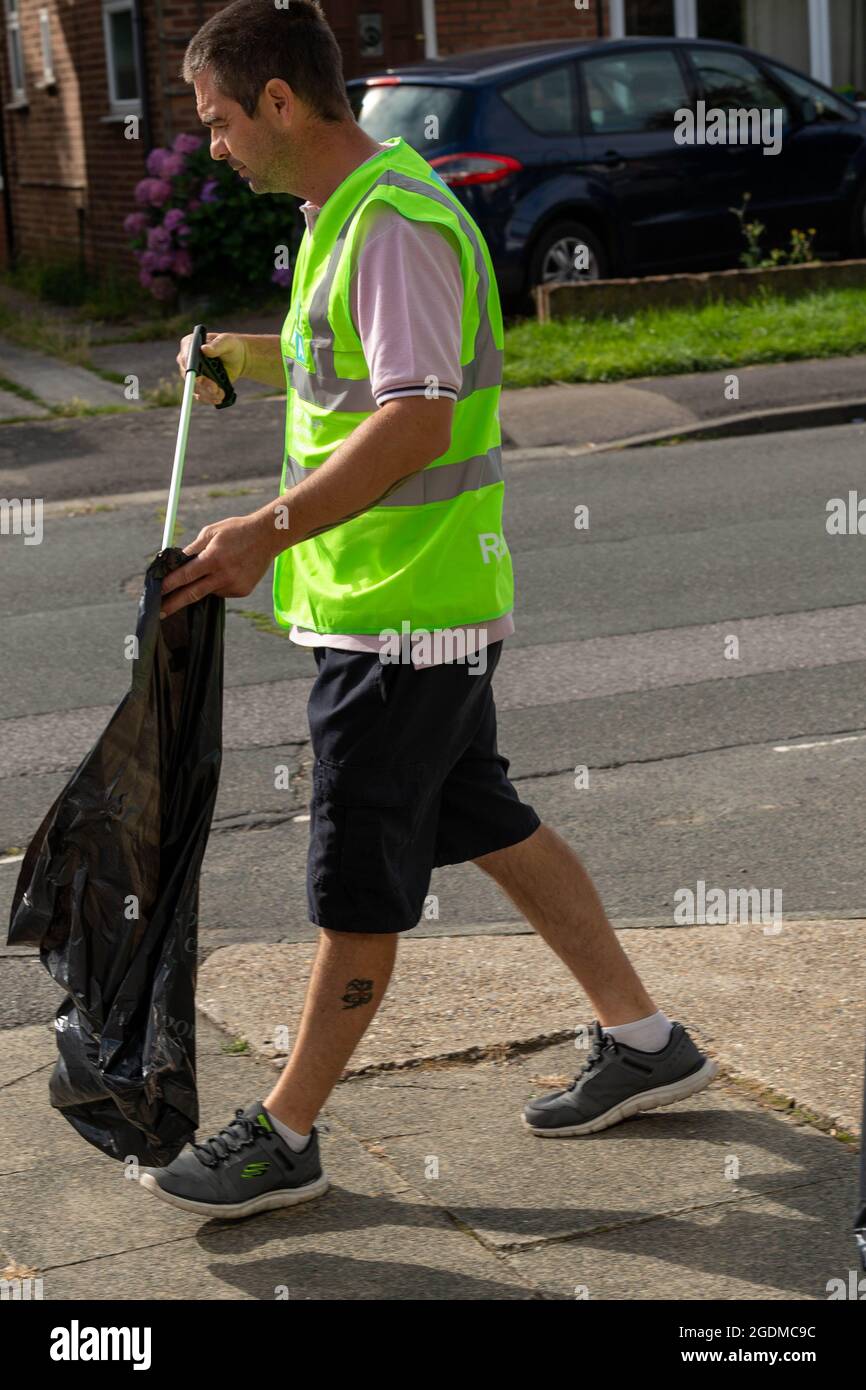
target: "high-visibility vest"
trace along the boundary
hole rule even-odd
[[[462,385],[454,408],[451,447],[365,512],[281,552],[275,564],[273,590],[275,620],[284,627],[294,623],[321,633],[380,633],[384,630],[432,630],[495,619],[513,608],[512,560],[502,531],[503,484],[499,408],[504,340],[499,296],[487,246],[473,219],[428,163],[400,137],[391,138],[382,152],[354,169],[325,202],[312,231],[304,233],[295,265],[290,306],[280,337],[287,382],[286,437],[281,489],[284,493],[311,474],[376,408],[360,339],[352,322],[350,299],[351,268],[361,209],[376,199],[411,219],[443,226],[458,243],[464,294],[461,328]]]

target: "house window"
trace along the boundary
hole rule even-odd
[[[744,12],[746,8],[745,0],[697,0],[697,21],[698,35],[702,38],[719,40],[744,45],[746,44],[746,21]]]
[[[43,62],[43,72],[42,85],[47,87],[55,84],[55,75],[53,65],[53,56],[50,21],[50,15],[47,6],[39,9],[39,22],[42,58]]]
[[[140,89],[134,21],[134,0],[105,0],[103,7],[103,21],[107,61],[110,105],[113,111],[134,111],[140,109]]]
[[[26,101],[25,75],[20,25],[20,9],[19,0],[5,0],[5,5],[11,86],[14,105]]]
[[[625,8],[626,34],[640,36],[672,36],[675,32],[674,0],[627,0]]]

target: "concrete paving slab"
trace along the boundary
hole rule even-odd
[[[0,389],[0,423],[16,419],[46,417],[49,413],[45,407],[24,397],[18,395],[8,390]]]
[[[345,1298],[350,1299],[524,1299],[535,1292],[500,1259],[453,1225],[446,1215],[377,1157],[367,1153],[336,1119],[323,1141],[323,1158],[333,1186],[320,1201],[286,1212],[269,1213],[237,1226],[200,1218],[163,1206],[123,1175],[123,1167],[90,1148],[58,1113],[47,1107],[45,1072],[11,1078],[0,1093],[0,1245],[13,1259],[43,1273],[46,1299],[274,1299],[283,1288],[289,1299]],[[202,1135],[212,1133],[228,1121],[232,1104],[244,1105],[270,1088],[266,1069],[251,1058],[222,1053],[220,1036],[202,1020],[198,1036]],[[30,1042],[43,1046],[45,1030],[27,1029],[12,1046],[19,1068]]]
[[[559,444],[576,447],[606,442],[635,433],[677,428],[695,423],[698,417],[693,410],[668,400],[665,396],[636,390],[630,383],[607,384],[555,385],[502,391],[500,413],[504,442],[522,448]]]
[[[632,378],[624,382],[558,384],[502,391],[501,417],[505,442],[526,448],[557,444],[580,447],[668,429],[672,432],[704,420],[732,417],[745,412],[863,398],[866,356],[751,365],[715,371],[667,376]],[[739,399],[726,399],[726,389],[732,372],[739,378]]]
[[[683,1022],[719,1062],[737,1075],[774,1090],[851,1131],[859,1130],[862,1093],[862,1043],[866,985],[851,963],[862,959],[864,923],[842,921],[831,923],[785,923],[779,935],[766,935],[761,924],[625,930],[620,939],[647,987],[669,1016]],[[560,1036],[592,1021],[592,1009],[564,965],[534,933],[525,935],[419,938],[403,937],[388,994],[353,1058],[350,1070],[453,1056],[475,1048],[493,1048]],[[295,1034],[313,954],[311,945],[234,945],[211,955],[200,970],[198,1006],[234,1036],[244,1036],[260,1054],[275,1059],[278,1050],[262,1043],[281,1024]],[[579,1070],[580,1051],[572,1049],[573,1070]]]
[[[159,1300],[416,1301],[489,1301],[538,1299],[538,1292],[505,1261],[453,1227],[449,1219],[406,1192],[397,1197],[383,1191],[369,1196],[361,1188],[364,1160],[352,1146],[352,1188],[333,1187],[320,1202],[287,1214],[269,1213],[234,1230],[225,1223],[210,1222],[194,1236],[157,1243],[142,1250],[50,1268],[44,1276],[45,1300]]]
[[[0,994],[0,1029],[17,1031],[21,1026],[43,1024],[52,1019],[65,996],[63,989],[55,983],[42,964],[38,951],[31,947],[4,947],[0,953],[2,961],[2,990]],[[10,877],[17,877],[9,869]]]
[[[180,378],[175,358],[180,345],[176,341],[126,342],[92,347],[89,354],[90,360],[95,367],[125,376],[134,375],[138,377],[140,395],[157,388],[162,383],[174,384]],[[234,384],[238,400],[266,393],[273,394],[275,389],[246,379],[241,379]]]
[[[0,377],[26,388],[47,404],[58,405],[76,399],[90,406],[113,406],[127,409],[130,403],[125,400],[122,386],[107,381],[86,369],[20,346],[0,337]]]
[[[41,1023],[4,1032],[3,1045],[0,1051],[0,1088],[9,1088],[45,1068],[52,1066],[56,1057],[56,1046],[53,1027]]]
[[[863,392],[866,379],[866,355],[856,354],[845,358],[808,359],[803,361],[748,365],[704,373],[688,373],[670,376],[633,378],[629,383],[634,389],[660,395],[694,412],[699,420],[744,411],[802,405],[805,401],[825,403],[852,398]],[[731,373],[739,378],[739,399],[727,400],[726,393]]]
[[[782,1190],[771,1196],[662,1216],[640,1225],[631,1225],[507,1254],[508,1264],[550,1297],[601,1300],[763,1301],[826,1300],[834,1286],[829,1281],[841,1279],[846,1287],[856,1259],[851,1235],[853,1181],[839,1176]]]
[[[515,1059],[364,1077],[341,1086],[331,1098],[331,1112],[375,1152],[381,1152],[407,1182],[424,1185],[431,1198],[494,1247],[512,1249],[532,1242],[641,1226],[649,1217],[741,1203],[745,1199],[827,1181],[845,1185],[853,1209],[856,1154],[837,1141],[804,1126],[798,1126],[742,1098],[737,1089],[716,1083],[703,1093],[666,1110],[655,1110],[594,1136],[545,1141],[530,1134],[521,1124],[522,1107],[530,1095],[555,1088],[573,1068],[574,1051],[566,1044]]]

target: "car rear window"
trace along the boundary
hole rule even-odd
[[[400,136],[426,157],[431,148],[459,140],[465,125],[472,94],[462,88],[433,84],[413,84],[401,82],[396,84],[358,86],[349,89],[350,102],[359,125],[371,138],[383,141],[394,136]]]
[[[537,133],[554,135],[574,132],[577,122],[574,77],[572,63],[546,69],[501,89],[502,98],[530,128]]]

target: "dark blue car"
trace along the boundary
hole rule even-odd
[[[787,245],[791,229],[815,230],[813,245],[819,254],[866,255],[866,112],[784,64],[736,45],[695,39],[634,38],[580,43],[544,42],[485,49],[396,68],[347,83],[355,114],[366,133],[380,140],[399,134],[424,155],[470,210],[487,239],[503,298],[512,302],[538,283],[587,275],[591,278],[734,266],[746,244],[734,208],[748,207],[747,220],[765,223],[764,246]],[[763,113],[763,137],[743,120]],[[711,143],[727,121],[728,143]],[[715,137],[708,135],[707,116],[715,121]]]

